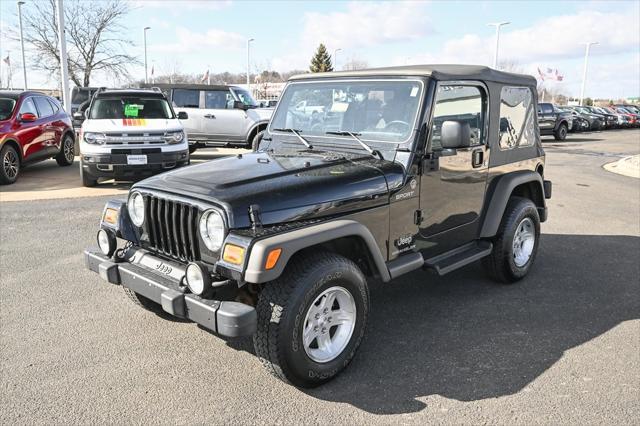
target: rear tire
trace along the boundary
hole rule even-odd
[[[13,184],[17,179],[20,171],[21,165],[19,154],[13,146],[8,144],[5,144],[0,151],[0,184]]]
[[[253,152],[254,152],[258,151],[260,143],[264,135],[265,131],[263,130],[262,130],[255,135],[252,141],[251,147]]]
[[[94,187],[98,184],[98,179],[87,173],[84,169],[82,161],[80,161],[80,174],[83,186],[86,187]]]
[[[322,252],[299,256],[289,263],[281,277],[265,285],[259,297],[257,306],[258,322],[254,340],[255,351],[267,370],[277,378],[300,387],[314,387],[329,381],[345,368],[353,357],[364,336],[369,310],[369,292],[365,277],[357,266],[350,260],[332,253]]]
[[[554,136],[555,140],[562,141],[566,139],[568,131],[567,125],[563,123],[562,123],[554,133]]]
[[[194,144],[190,145],[189,146],[189,153],[191,154],[195,152],[198,148],[198,146]]]
[[[58,165],[63,167],[72,165],[74,161],[75,155],[75,142],[73,138],[69,135],[65,135],[61,143],[61,147],[60,152],[56,155],[55,159]]]
[[[512,197],[509,201],[506,208],[497,234],[493,241],[493,252],[487,257],[483,258],[482,263],[489,276],[496,281],[504,283],[513,283],[525,277],[529,271],[536,257],[540,234],[540,224],[538,212],[534,203],[530,199],[519,197]]]

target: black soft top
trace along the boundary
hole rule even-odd
[[[309,73],[292,76],[289,81],[306,80],[320,78],[376,77],[403,77],[407,76],[430,77],[439,80],[477,80],[516,85],[537,86],[537,81],[533,76],[499,71],[486,66],[472,65],[438,64],[434,65],[417,65],[379,68],[350,71],[343,71],[319,73]]]

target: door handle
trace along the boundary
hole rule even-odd
[[[475,168],[481,167],[483,163],[484,151],[481,149],[477,149],[479,150],[474,150],[472,153],[472,167]]]
[[[207,114],[203,116],[205,117],[204,118],[214,119],[216,118],[215,115],[211,114]]]

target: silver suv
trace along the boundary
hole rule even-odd
[[[248,91],[240,87],[224,85],[163,84],[162,84],[157,85],[171,101],[176,113],[185,112],[189,115],[187,120],[181,120],[188,135],[190,152],[194,152],[198,147],[237,147],[257,149],[263,131],[266,127],[273,112],[273,108],[260,108]]]

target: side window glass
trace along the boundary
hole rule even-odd
[[[56,113],[60,110],[60,105],[54,100],[50,98],[47,98],[47,99],[51,105],[53,109],[53,113],[55,114]]]
[[[47,117],[53,115],[53,109],[51,105],[46,98],[40,96],[36,96],[35,101],[40,117]]]
[[[533,108],[533,97],[530,89],[523,87],[503,87],[501,91],[500,122],[500,128],[499,141],[501,149],[510,149],[520,146],[529,146],[534,144],[535,140],[535,132]],[[542,105],[542,111],[546,110],[545,105]]]
[[[546,104],[545,103],[542,107],[545,114],[549,114],[553,113],[553,109],[552,105]],[[526,90],[525,88],[524,90]]]
[[[229,109],[233,109],[234,104],[235,100],[233,96],[229,91],[226,95],[226,108]]]
[[[193,108],[199,108],[199,101],[200,91],[191,89],[173,89],[173,99],[172,99],[174,107]]]
[[[210,109],[226,109],[226,103],[228,92],[220,90],[211,90],[209,91],[205,91],[205,108]]]
[[[437,88],[436,102],[433,114],[431,144],[432,150],[441,150],[442,146],[440,141],[442,124],[446,121],[457,121],[470,124],[471,146],[476,146],[482,144],[484,139],[484,120],[485,111],[483,99],[483,92],[479,87],[473,86],[454,86],[442,85]]]
[[[37,118],[38,114],[33,99],[33,97],[29,97],[23,101],[20,109],[19,114],[29,113],[34,114]]]

